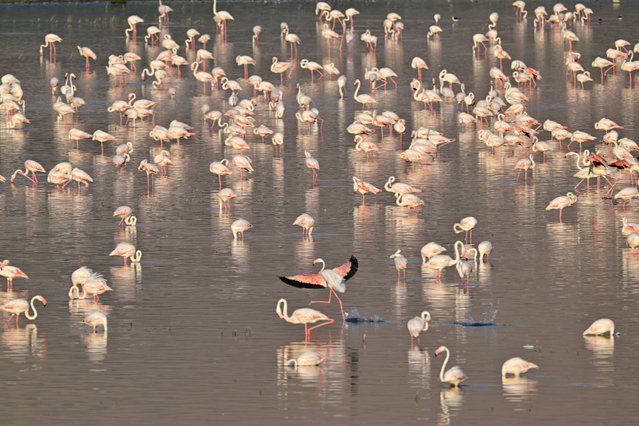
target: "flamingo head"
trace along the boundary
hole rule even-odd
[[[445,350],[445,347],[443,346],[438,347],[435,351],[434,354],[436,357],[440,355],[439,354]]]
[[[38,295],[33,298],[42,302],[43,306],[46,306],[47,304],[47,300],[43,297]]]
[[[321,263],[324,263],[324,260],[321,258],[317,258],[313,260],[312,263],[314,265]]]

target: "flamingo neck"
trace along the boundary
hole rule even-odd
[[[446,351],[446,357],[442,365],[442,367],[440,371],[440,380],[441,382],[445,382],[444,377],[445,368],[449,359],[450,353],[448,349],[448,348],[443,349]]]
[[[324,272],[325,267],[325,263],[323,259],[321,260],[320,261],[321,265],[322,263],[322,267],[320,271],[319,270],[320,274],[323,270]]]
[[[355,82],[356,88],[354,95],[354,99],[357,100],[359,91],[361,84],[361,83],[359,80]]]
[[[217,0],[214,0],[213,5],[213,12],[214,16],[217,16],[216,6]]]
[[[28,309],[25,313],[25,317],[29,320],[33,320],[37,318],[37,311],[34,305],[34,300],[35,302],[36,297],[33,297],[30,302],[30,306],[33,311],[33,315],[31,316]]]

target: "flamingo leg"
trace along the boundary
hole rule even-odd
[[[326,304],[330,304],[332,299],[333,290],[329,288],[329,296],[328,300],[324,301],[311,301],[310,300],[309,305],[317,303]]]

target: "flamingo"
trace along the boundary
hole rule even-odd
[[[434,242],[429,242],[422,247],[420,251],[423,262],[425,265],[429,258],[443,253],[446,249],[442,246]]]
[[[293,224],[301,227],[303,232],[302,237],[305,238],[311,238],[314,227],[315,219],[307,213],[303,213],[296,218]]]
[[[492,254],[493,247],[492,243],[489,241],[483,241],[478,244],[479,261],[480,260],[481,262],[485,261],[485,258],[490,256],[491,252]]]
[[[230,212],[230,202],[232,198],[236,198],[237,194],[232,189],[228,188],[222,188],[224,189],[220,189],[218,193],[218,197],[220,205],[220,212],[224,212],[225,206],[228,208],[229,214]]]
[[[147,190],[153,187],[154,180],[154,176],[160,172],[158,165],[152,163],[145,159],[143,159],[138,166],[138,170],[146,172],[147,178]]]
[[[356,89],[353,96],[355,101],[361,104],[365,108],[369,105],[373,105],[377,103],[377,102],[371,95],[365,94],[359,94],[360,86],[361,88],[361,83],[359,79],[358,79],[353,83],[356,87]]]
[[[260,25],[255,25],[253,28],[252,44],[257,44],[259,41],[259,37],[263,30],[261,26]]]
[[[39,163],[33,160],[26,160],[24,164],[25,168],[24,172],[23,170],[18,169],[12,174],[10,182],[14,184],[15,178],[18,174],[23,176],[31,181],[34,185],[38,183],[38,179],[36,173],[38,172],[42,173],[46,173],[45,168]],[[29,172],[32,175],[29,178]]]
[[[44,48],[49,47],[49,59],[52,63],[56,61],[57,53],[57,49],[55,43],[62,42],[60,41],[64,40],[55,34],[52,33],[45,35],[44,40],[46,44],[40,45],[40,57],[42,58],[44,54],[43,51]]]
[[[113,217],[120,217],[120,221],[119,221],[118,225],[122,225],[127,218],[133,215],[133,210],[130,206],[122,205],[124,206],[120,206],[113,212]]]
[[[470,216],[464,218],[457,223],[454,224],[453,229],[456,234],[463,232],[465,232],[466,239],[466,243],[469,243],[469,233],[470,235],[470,244],[472,244],[472,229],[476,226],[478,222],[476,218]]]
[[[114,250],[108,256],[121,256],[123,259],[123,263],[126,267],[127,263],[127,259],[130,260],[131,264],[136,263],[140,263],[142,257],[142,253],[140,250],[136,250],[136,248],[133,244],[125,242],[121,242],[116,245]]]
[[[286,71],[292,71],[293,62],[279,62],[277,57],[273,56],[272,59],[272,63],[270,68],[271,72],[275,73],[280,75],[280,79],[281,85],[284,85],[283,79],[283,75]],[[290,72],[288,77],[290,79]]]
[[[547,211],[554,209],[560,209],[559,219],[560,223],[562,222],[562,212],[564,208],[572,205],[577,202],[577,198],[572,192],[568,192],[565,196],[561,196],[557,197],[550,202],[546,208]]]
[[[92,134],[90,134],[81,130],[76,128],[73,128],[69,131],[68,136],[69,140],[75,140],[76,142],[76,149],[79,149],[79,141],[84,139],[88,139],[92,138]]]
[[[158,13],[159,11],[159,23],[160,25],[169,23],[169,13],[173,11],[173,9],[169,6],[163,4],[161,0],[159,0]]]
[[[457,241],[454,246],[455,250],[455,259],[452,259],[450,256],[442,254],[438,254],[431,257],[427,262],[423,264],[424,268],[433,269],[436,271],[436,277],[439,279],[443,270],[448,267],[455,266],[460,260],[461,253],[464,248],[464,243],[461,241]]]
[[[310,169],[312,171],[313,183],[314,186],[317,185],[318,177],[318,173],[316,172],[320,170],[320,168],[318,160],[313,157],[312,156],[308,151],[305,151],[305,161],[306,167]]]
[[[231,231],[235,240],[241,239],[242,241],[244,238],[244,232],[249,229],[253,226],[251,223],[244,219],[236,219],[231,225]]]
[[[69,290],[68,295],[69,299],[75,299],[79,298],[80,294],[80,290],[79,286],[83,286],[93,273],[91,269],[85,266],[82,266],[74,271],[71,276],[72,286]]]
[[[286,361],[286,366],[296,369],[299,367],[312,367],[320,365],[324,361],[325,357],[316,351],[310,350],[302,353],[295,359],[290,359]]]
[[[458,366],[452,366],[449,370],[445,371],[446,366],[449,359],[450,353],[449,349],[445,346],[439,346],[435,351],[436,358],[441,352],[446,352],[446,357],[441,369],[440,374],[440,381],[443,383],[449,383],[451,387],[459,387],[461,383],[467,379],[462,369]]]
[[[290,316],[288,314],[287,303],[286,299],[282,298],[277,302],[276,311],[277,315],[282,319],[293,324],[303,324],[305,328],[305,341],[310,341],[311,333],[313,329],[332,324],[335,320],[316,310],[309,308],[300,308],[292,312]],[[322,323],[309,328],[308,324],[313,324],[318,322],[323,321]]]
[[[401,272],[403,272],[404,282],[406,282],[406,277],[407,259],[401,254],[401,250],[398,250],[389,257],[394,260],[395,267],[397,271],[397,279],[399,283]]]
[[[108,291],[112,291],[113,289],[107,285],[106,279],[100,274],[95,272],[90,275],[82,286],[82,291],[78,298],[82,299],[86,299],[87,295],[92,295],[94,302],[99,302],[99,296],[103,294]]]
[[[532,153],[526,158],[518,160],[515,166],[515,169],[518,170],[516,181],[518,182],[521,173],[523,170],[525,177],[525,181],[527,185],[528,169],[535,169],[535,164]]]
[[[510,375],[517,377],[521,377],[521,374],[525,373],[531,369],[538,369],[539,366],[531,362],[525,360],[519,357],[513,357],[504,362],[502,366],[501,372],[503,379]]]
[[[619,200],[617,199],[623,200],[624,206],[628,204],[632,205],[632,199],[639,196],[639,190],[635,187],[625,187],[616,193],[613,198],[615,200]]]
[[[343,264],[333,269],[326,269],[325,261],[321,258],[314,259],[312,263],[322,265],[321,270],[315,274],[311,274],[287,276],[279,276],[280,280],[289,285],[299,288],[308,288],[312,289],[329,288],[329,298],[325,301],[311,301],[309,304],[319,303],[330,304],[333,294],[338,301],[343,320],[345,317],[342,301],[336,292],[344,293],[346,289],[345,282],[354,276],[358,270],[359,264],[357,258],[351,256],[349,260]]]
[[[125,34],[126,40],[129,40],[129,33],[131,32],[132,33],[132,37],[134,44],[137,40],[137,24],[143,23],[144,21],[143,19],[136,15],[132,15],[127,18],[127,22],[129,26],[130,27],[125,30]]]
[[[19,268],[11,265],[9,260],[4,260],[0,265],[0,276],[7,278],[7,286],[8,290],[12,290],[13,280],[15,278],[20,278],[29,279],[29,276],[25,273]]]
[[[85,70],[86,72],[90,72],[90,64],[89,59],[97,60],[97,56],[90,48],[86,47],[77,46],[78,49],[81,56],[85,57]]]
[[[213,174],[218,176],[219,185],[219,189],[222,190],[222,186],[221,175],[227,175],[232,174],[232,171],[228,167],[229,160],[223,159],[220,161],[212,162],[209,167],[209,171]]]
[[[632,233],[639,233],[639,224],[629,222],[627,218],[624,217],[622,220],[622,235],[626,236]]]
[[[83,323],[92,327],[93,333],[97,333],[97,327],[102,325],[105,335],[108,331],[107,320],[107,316],[103,313],[96,309],[95,309],[88,312],[85,316],[83,322]]]
[[[227,21],[234,20],[233,16],[229,12],[225,11],[220,11],[218,12],[216,8],[217,0],[214,0],[213,6],[213,10],[214,18],[217,18],[221,23],[221,33],[224,41],[227,39],[227,28],[228,26]]]
[[[423,311],[420,316],[417,316],[411,319],[407,322],[407,326],[411,340],[411,347],[413,344],[413,340],[419,338],[420,333],[428,330],[429,326],[429,322],[431,319],[431,314],[427,311]]]
[[[615,334],[615,325],[613,320],[605,318],[594,321],[583,333],[583,336],[599,336],[608,334],[612,338]]]
[[[365,206],[365,195],[371,193],[376,194],[382,191],[373,185],[358,178],[354,176],[352,179],[353,181],[353,188],[354,192],[359,192],[362,196],[362,202]]]
[[[46,300],[42,295],[37,295],[31,298],[30,303],[23,299],[14,299],[9,301],[0,307],[0,310],[10,313],[9,319],[6,321],[10,322],[12,318],[15,318],[16,328],[19,324],[19,318],[22,313],[29,320],[35,320],[38,315],[34,305],[35,300],[39,300],[44,306],[48,305]],[[30,307],[34,314],[30,314],[29,307]]]

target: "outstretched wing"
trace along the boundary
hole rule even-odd
[[[333,269],[335,272],[344,278],[344,280],[348,280],[355,275],[358,269],[359,264],[357,259],[352,254],[349,261]]]
[[[289,285],[299,288],[308,288],[313,289],[326,288],[327,284],[324,278],[319,274],[309,274],[307,275],[298,275],[290,276],[286,277],[282,276],[279,277],[283,282]]]

